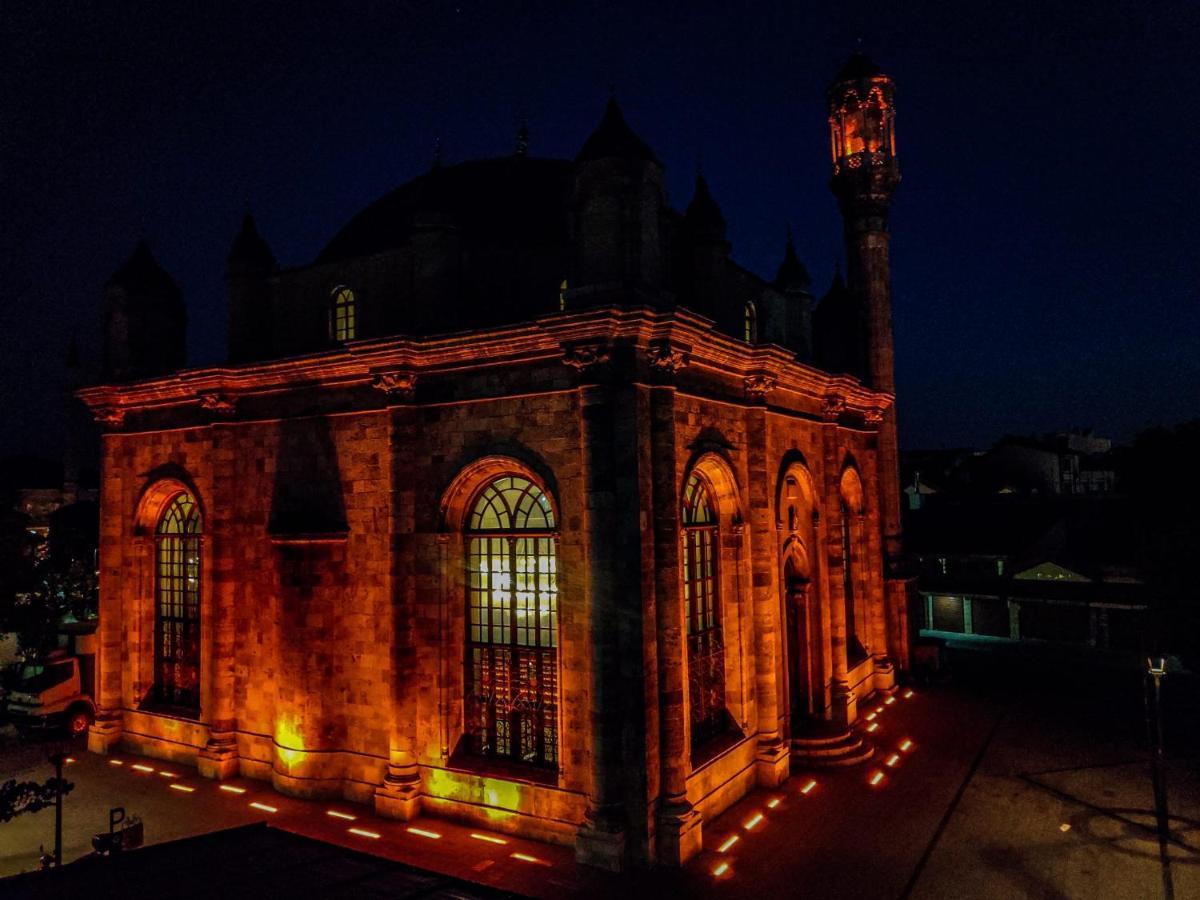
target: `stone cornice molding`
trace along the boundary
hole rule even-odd
[[[413,373],[405,371],[376,372],[370,386],[380,391],[390,400],[411,401],[415,395],[417,378]]]
[[[561,359],[564,365],[573,368],[582,373],[609,362],[611,358],[611,347],[605,342],[593,342],[568,345],[564,346]]]
[[[230,396],[220,392],[204,392],[199,394],[198,401],[201,408],[215,416],[224,417],[233,415],[236,410],[236,398]]]
[[[685,368],[690,364],[691,358],[690,352],[683,347],[672,343],[669,339],[664,339],[653,342],[649,349],[651,367],[662,374],[672,375]]]

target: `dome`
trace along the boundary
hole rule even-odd
[[[402,246],[414,225],[435,221],[457,228],[465,244],[478,246],[557,245],[567,241],[567,206],[572,168],[569,161],[513,156],[436,167],[389,192],[354,216],[333,238],[316,259],[317,265],[369,255]]]

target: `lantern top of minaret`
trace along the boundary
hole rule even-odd
[[[876,77],[884,74],[877,64],[860,50],[856,50],[849,58],[838,73],[834,83]]]

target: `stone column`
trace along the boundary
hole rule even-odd
[[[117,467],[112,462],[113,441],[109,435],[103,435],[102,442],[101,516],[100,522],[99,555],[100,565],[96,668],[96,715],[88,735],[88,748],[91,752],[105,754],[120,741],[122,733],[122,594],[123,572],[129,565],[122,551],[124,541],[134,527],[122,495],[122,480],[115,475]]]
[[[846,727],[857,719],[856,698],[848,683],[848,642],[844,582],[844,567],[851,562],[843,557],[842,538],[843,516],[839,480],[841,465],[837,420],[842,405],[828,402],[823,417],[822,435],[824,460],[823,470],[826,550],[828,573],[827,594],[830,613],[830,645],[832,658],[833,678],[831,705],[832,719]]]
[[[656,569],[655,588],[659,702],[660,760],[661,770],[657,822],[657,859],[660,864],[679,866],[699,852],[702,846],[701,818],[687,798],[687,779],[691,771],[690,732],[687,703],[686,648],[683,630],[684,616],[680,574],[679,479],[675,433],[675,387],[662,384],[651,389],[651,445],[653,480],[652,498]]]
[[[392,507],[389,528],[388,551],[391,555],[389,600],[391,647],[390,653],[388,759],[384,781],[375,791],[374,810],[381,816],[407,821],[419,816],[421,806],[421,782],[416,753],[417,693],[415,629],[417,618],[414,576],[415,552],[415,486],[411,480],[417,469],[414,458],[417,445],[417,412],[410,404],[392,409],[391,453]],[[399,396],[411,399],[410,392]]]
[[[870,647],[874,668],[872,684],[875,690],[889,692],[896,688],[895,670],[888,652],[891,644],[888,625],[889,621],[887,606],[883,552],[883,532],[881,527],[880,494],[872,491],[865,491],[864,498],[866,504],[865,519],[866,553],[865,566],[869,588],[868,595],[869,601]],[[867,453],[863,458],[864,479],[867,484],[873,484],[878,476],[878,466],[875,454]]]
[[[618,529],[629,526],[618,517],[618,480],[620,476],[614,458],[618,431],[617,418],[632,411],[618,409],[618,398],[612,385],[595,382],[599,369],[606,368],[607,355],[603,359],[581,369],[580,406],[588,558],[587,577],[589,635],[592,652],[590,679],[590,710],[591,784],[585,821],[576,838],[576,858],[581,862],[619,872],[625,866],[628,823],[623,801],[621,728],[623,707],[619,632],[623,589],[628,587],[619,573],[638,562],[618,558]]]
[[[780,618],[779,564],[772,510],[772,502],[776,477],[767,457],[766,399],[769,389],[749,392],[754,406],[746,411],[747,455],[748,473],[745,502],[748,507],[751,543],[749,557],[753,603],[756,698],[758,712],[756,762],[758,784],[770,788],[776,787],[788,777],[790,769],[789,746],[782,733],[788,675],[783,670]]]
[[[230,551],[238,536],[228,533],[233,526],[227,512],[231,507],[229,498],[238,488],[233,470],[233,451],[224,446],[227,429],[217,424],[210,427],[209,461],[212,467],[211,496],[207,498],[202,549],[202,583],[206,575],[210,583],[209,589],[211,624],[208,630],[210,652],[208,697],[211,708],[207,713],[210,723],[209,738],[197,757],[197,769],[203,777],[226,780],[239,772],[234,705],[234,656],[236,649],[236,627],[234,609],[237,573],[235,569],[236,561]]]

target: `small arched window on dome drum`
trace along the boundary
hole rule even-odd
[[[341,342],[352,340],[356,337],[356,298],[354,292],[349,287],[341,286],[333,291],[330,313],[330,336],[334,341]]]
[[[756,343],[758,340],[758,324],[756,304],[752,301],[748,301],[745,305],[744,312],[744,340],[750,343]]]
[[[192,496],[180,492],[165,508],[156,527],[155,629],[154,636],[155,671],[154,696],[159,703],[192,711],[199,711],[201,538],[202,525],[199,511]]]
[[[560,312],[566,310],[566,293],[568,289],[568,281],[564,278],[559,285],[558,300],[558,309]]]

